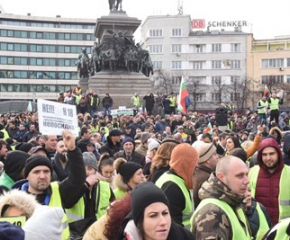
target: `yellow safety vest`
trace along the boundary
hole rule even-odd
[[[99,125],[95,125],[97,126],[95,127],[92,125],[90,125],[90,129],[92,133],[92,135],[93,135],[98,132],[99,132]]]
[[[171,97],[169,98],[170,102],[170,107],[175,107],[176,105],[176,97]]]
[[[82,95],[76,95],[75,98],[75,102],[77,106],[79,104],[82,97]]]
[[[106,213],[107,208],[109,205],[111,196],[111,192],[109,183],[103,181],[99,181],[97,185],[96,194],[96,202],[95,207],[96,218],[98,219]],[[85,209],[85,204],[84,199],[82,196],[77,203],[71,208],[65,210],[68,218],[69,223],[84,219]]]
[[[116,199],[117,200],[122,198],[125,197],[125,196],[127,192],[119,188],[115,188],[114,191],[113,189],[114,195]]]
[[[60,194],[59,189],[59,183],[57,182],[52,182],[50,185],[52,190],[51,197],[50,195],[50,200],[48,206],[53,207],[61,207],[62,209],[62,203]],[[68,226],[68,219],[66,214],[65,213],[62,219],[63,230],[62,233],[62,240],[68,240],[70,236],[70,234]]]
[[[271,98],[270,109],[271,110],[279,110],[279,99],[277,98]]]
[[[9,138],[9,136],[8,132],[4,129],[0,130],[0,131],[4,133],[4,137],[3,140],[5,140]]]
[[[157,180],[156,185],[157,186],[161,189],[163,185],[168,182],[173,182],[178,185],[182,192],[185,198],[185,207],[182,212],[183,216],[183,220],[182,223],[185,228],[189,229],[190,227],[190,219],[193,213],[193,204],[192,197],[190,192],[187,188],[185,183],[183,179],[174,174],[169,174],[171,173],[166,172]]]
[[[225,202],[214,198],[209,198],[202,200],[195,211],[191,219],[191,224],[193,227],[193,224],[192,224],[197,216],[201,208],[206,207],[206,205],[210,204],[214,204],[224,211],[226,215],[227,215],[229,219],[229,223],[231,224],[232,233],[233,235],[231,240],[251,240],[251,238],[248,227],[248,223],[245,215],[241,207],[235,209],[235,213],[231,206]],[[242,222],[245,228],[245,230],[241,224],[241,222]],[[191,232],[193,229],[191,226]]]
[[[290,167],[285,165],[284,166],[281,175],[280,179],[279,188],[280,189],[278,198],[279,204],[279,221],[285,218],[290,217],[290,189],[288,185],[288,184],[290,177]],[[251,190],[251,196],[255,198],[256,189],[257,181],[260,169],[260,167],[259,166],[256,166],[252,167],[249,173],[250,186]]]
[[[262,108],[258,108],[258,114],[265,114],[265,107],[268,107],[269,103],[267,101],[263,101],[261,99],[259,103],[261,104],[259,105],[264,107]]]
[[[253,238],[257,240],[262,240],[265,235],[269,230],[270,229],[264,213],[261,208],[259,203],[257,201],[256,209],[258,214],[259,220],[259,228],[256,236],[252,236],[256,238]]]
[[[289,240],[289,236],[290,237],[286,232],[290,223],[290,218],[286,218],[288,219],[284,219],[273,227],[269,233],[266,235],[268,236],[272,234],[272,232],[276,231],[275,240]]]
[[[132,103],[134,107],[139,107],[140,106],[140,102],[139,97],[133,96],[132,99]]]

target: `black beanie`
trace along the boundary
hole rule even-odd
[[[17,181],[21,178],[20,174],[23,170],[24,169],[26,160],[31,156],[27,153],[22,151],[16,150],[9,153],[8,154],[4,165],[4,169],[5,173],[15,181]]]
[[[26,179],[30,171],[34,168],[38,166],[47,166],[50,170],[52,174],[53,168],[51,161],[45,156],[36,155],[32,155],[26,160],[25,167],[25,177]]]
[[[25,234],[24,230],[8,222],[0,222],[0,239],[3,240],[24,240],[25,238]]]
[[[153,183],[151,182],[146,182],[138,185],[132,190],[131,195],[131,202],[132,216],[136,227],[141,217],[142,218],[144,214],[144,212],[146,207],[153,203],[159,202],[163,203],[168,206],[169,205],[168,200],[164,192]]]
[[[142,169],[142,166],[140,164],[133,162],[125,162],[120,165],[120,166],[117,173],[118,173],[123,177],[123,181],[126,183],[127,183],[137,170]]]

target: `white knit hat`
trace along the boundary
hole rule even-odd
[[[157,149],[160,145],[160,144],[157,140],[153,139],[150,138],[148,141],[149,142],[148,146],[148,150],[151,151],[154,149]]]

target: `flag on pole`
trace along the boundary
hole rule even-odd
[[[265,87],[263,95],[264,96],[268,97],[269,92],[270,92],[266,84]]]
[[[208,127],[204,129],[204,133],[210,133],[208,134],[212,135],[212,126],[210,122],[209,122],[207,126]]]
[[[180,83],[180,88],[178,100],[178,109],[183,112],[182,113],[186,114],[187,112],[187,108],[188,108],[190,104],[190,100],[189,95],[185,81],[185,80],[182,76],[181,85]]]
[[[26,113],[32,112],[32,105],[30,100],[26,109]]]

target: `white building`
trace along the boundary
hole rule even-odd
[[[241,93],[241,85],[246,78],[246,66],[247,52],[251,50],[251,46],[248,40],[253,35],[242,32],[240,28],[230,29],[233,31],[217,30],[197,31],[193,31],[191,25],[191,19],[189,15],[165,15],[163,16],[149,16],[143,23],[141,27],[142,40],[141,41],[142,47],[149,49],[154,66],[155,73],[153,79],[155,82],[156,91],[169,93],[173,92],[178,93],[180,81],[182,76],[187,80],[192,102],[195,102],[195,109],[204,110],[215,109],[219,103],[234,103],[239,100]]]
[[[18,99],[33,100],[39,98],[56,100],[60,93],[71,89],[75,87],[78,81],[77,70],[75,63],[81,51],[82,47],[86,47],[89,54],[95,38],[93,34],[96,20],[92,19],[61,18],[61,16],[52,17],[38,17],[27,14],[28,16],[8,14],[1,12],[0,15],[0,100],[14,100]]]

